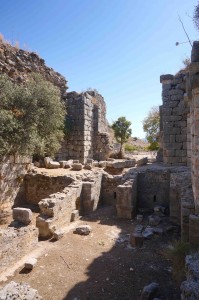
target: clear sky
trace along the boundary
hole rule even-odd
[[[95,88],[104,96],[107,106],[107,118],[110,123],[120,116],[124,116],[132,122],[132,135],[143,138],[145,135],[142,130],[142,121],[151,107],[155,105],[161,105],[161,85],[159,81],[159,75],[168,73],[175,74],[182,66],[182,59],[190,56],[191,48],[188,42],[175,47],[176,42],[186,42],[187,39],[178,19],[179,14],[192,41],[199,39],[199,33],[195,29],[191,18],[193,14],[194,6],[199,2],[195,0],[74,0],[36,0],[32,1],[20,0],[0,0],[0,32],[9,40],[13,41],[18,40],[21,48],[25,48],[36,52],[46,61],[47,65],[64,75],[68,81],[69,91],[75,90],[80,92],[90,88]]]

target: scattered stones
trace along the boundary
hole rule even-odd
[[[37,263],[37,259],[35,258],[30,258],[25,262],[25,266],[24,264],[25,269],[30,270],[32,270],[35,266]]]
[[[141,300],[153,300],[154,298],[159,296],[159,284],[155,282],[152,282],[152,283],[144,287],[144,288],[141,295]]]
[[[9,282],[4,288],[0,290],[0,299],[3,300],[14,300],[18,299],[33,300],[42,300],[43,298],[39,295],[37,290],[33,289],[26,283],[17,283],[13,281]]]
[[[23,223],[25,225],[27,225],[31,223],[32,217],[32,212],[31,210],[27,208],[23,208],[17,207],[18,208],[13,208],[13,219],[16,221]]]
[[[83,225],[76,227],[76,229],[74,231],[74,233],[81,235],[88,235],[90,234],[92,230],[90,226],[88,225]]]
[[[81,163],[73,163],[72,165],[72,169],[76,171],[78,171],[82,170],[83,166]]]

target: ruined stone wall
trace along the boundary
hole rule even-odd
[[[60,89],[62,95],[64,95],[67,89],[67,82],[63,76],[57,72],[56,72],[51,68],[46,66],[44,59],[40,58],[37,53],[27,51],[14,47],[7,43],[0,41],[0,74],[4,73],[8,75],[11,79],[13,81],[17,83],[22,83],[27,81],[32,73],[38,73],[42,75],[45,79],[51,82]]]
[[[11,156],[4,158],[0,163],[0,209],[4,211],[5,210],[9,210],[13,205],[15,201],[16,204],[19,198],[23,198],[24,194],[24,187],[23,183],[24,177],[26,173],[30,167],[31,159],[30,157],[18,157]]]
[[[26,174],[24,178],[25,198],[26,202],[30,204],[38,204],[40,200],[41,200],[50,196],[50,194],[63,191],[64,188],[71,184],[74,180],[73,176],[50,176],[43,174],[36,174],[32,173],[30,174]]]
[[[152,170],[146,170],[138,174],[138,207],[144,209],[149,209],[153,210],[154,206],[156,205],[169,206],[169,201],[170,179],[170,172],[167,170],[159,170],[154,169]]]
[[[63,143],[61,148],[56,157],[59,160],[77,159],[81,161],[79,162],[85,163],[87,159],[105,160],[109,155],[111,149],[110,146],[108,131],[108,127],[106,119],[106,106],[103,97],[97,93],[93,91],[89,91],[81,94],[76,92],[72,92],[67,94],[66,104],[67,108],[67,119],[68,133]]]
[[[170,165],[187,165],[188,162],[187,157],[187,144],[189,140],[188,150],[190,147],[190,138],[188,138],[189,128],[187,128],[187,121],[189,114],[190,108],[188,103],[184,97],[186,88],[186,72],[181,71],[175,76],[169,74],[167,75],[163,75],[160,77],[160,81],[162,84],[162,96],[163,104],[160,109],[161,126],[160,131],[161,129],[161,145],[163,158],[163,162]]]

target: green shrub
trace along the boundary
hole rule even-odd
[[[65,108],[60,99],[60,93],[59,89],[49,82],[44,80],[41,76],[35,74],[32,79],[25,85],[17,85],[11,82],[8,76],[4,75],[0,76],[0,148],[0,156],[11,154],[15,155],[17,154],[24,155],[28,154],[53,155],[57,152],[64,135],[64,128]]]

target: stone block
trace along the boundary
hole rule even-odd
[[[71,222],[76,221],[79,219],[79,211],[78,210],[74,210],[71,214]]]
[[[18,208],[13,208],[13,218],[14,220],[22,223],[26,225],[30,224],[32,219],[32,212],[31,210],[27,208],[23,208],[17,207]]]
[[[132,233],[130,236],[130,244],[134,247],[141,247],[143,246],[144,238],[141,233]]]
[[[64,235],[64,232],[60,230],[55,230],[53,233],[53,239],[57,241],[61,239]]]
[[[131,159],[129,160],[125,160],[125,162],[123,163],[125,163],[124,167],[127,168],[135,167],[136,161],[135,159]]]
[[[136,161],[137,166],[141,166],[147,164],[148,163],[148,159],[149,158],[145,157],[141,159]]]
[[[51,169],[55,169],[60,168],[60,163],[55,161],[50,161],[48,164],[48,168]]]
[[[60,168],[65,168],[65,165],[68,164],[68,161],[59,161],[60,164]]]
[[[83,169],[83,165],[80,163],[73,163],[72,165],[72,169],[76,171],[79,171]]]
[[[25,262],[25,266],[24,264],[25,269],[30,270],[32,270],[35,266],[37,263],[37,259],[35,258],[30,258]]]
[[[47,169],[50,162],[51,160],[52,162],[52,158],[50,157],[46,157],[45,156],[44,161],[45,166]]]

